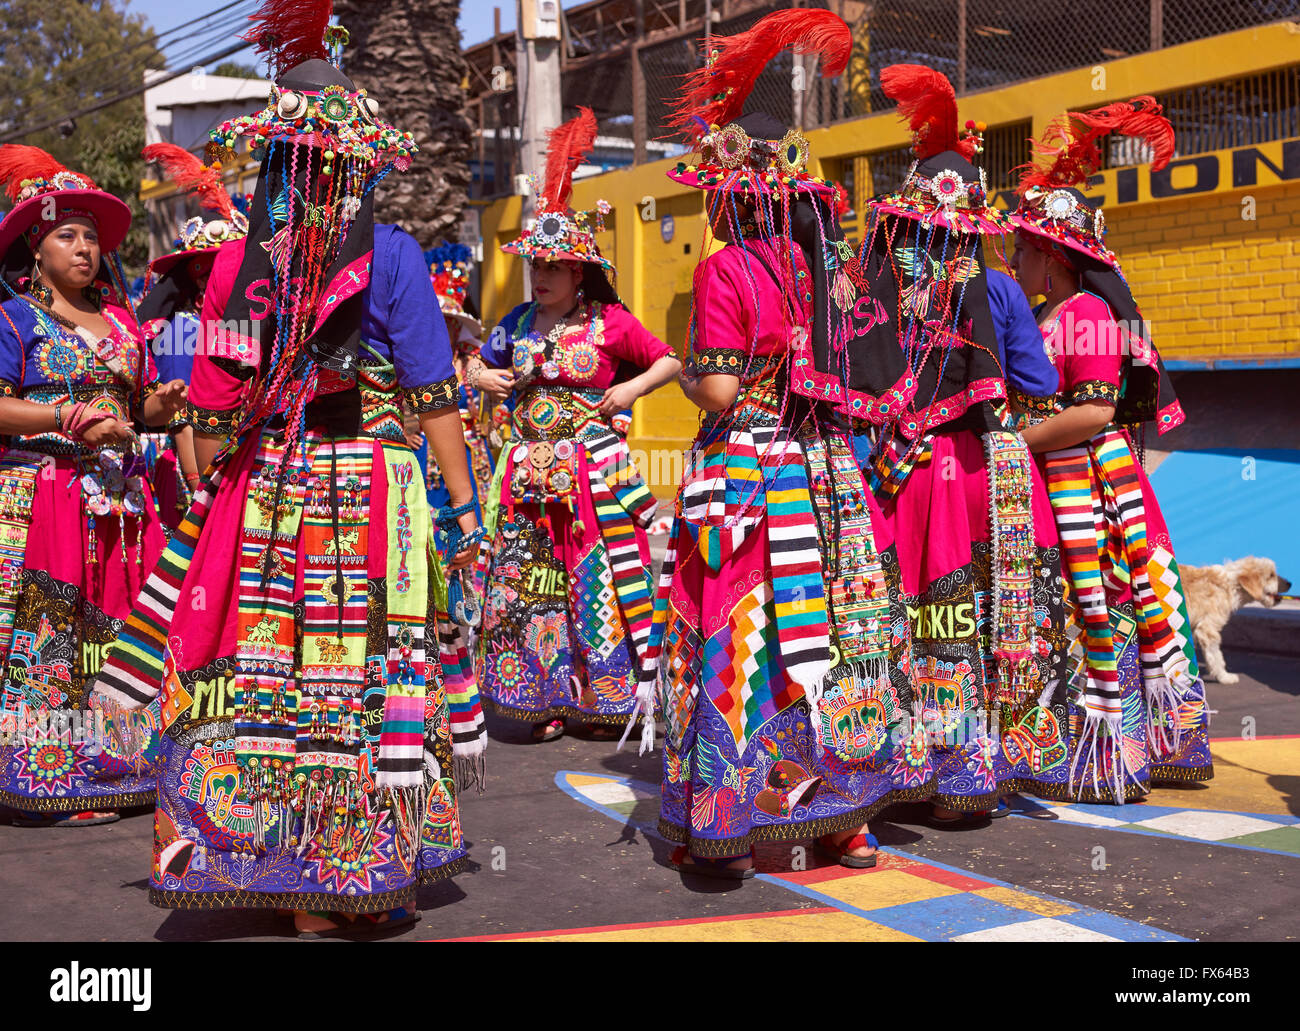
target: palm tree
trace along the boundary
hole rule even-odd
[[[445,239],[453,239],[469,194],[472,129],[465,112],[464,82],[469,72],[461,53],[458,27],[459,0],[397,0],[380,4],[370,0],[336,0],[335,9],[339,23],[348,29],[351,41],[344,51],[344,70],[358,85],[367,89],[379,102],[382,119],[413,133],[420,149],[407,173],[387,177],[377,189],[376,219],[397,224],[410,231],[425,249]]]

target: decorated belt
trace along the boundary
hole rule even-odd
[[[361,391],[355,388],[316,397],[306,405],[304,415],[306,428],[318,437],[336,439],[352,439],[366,437],[396,441],[406,440],[401,414],[395,403],[395,395],[371,390]],[[275,439],[282,440],[285,428],[283,413],[278,413],[267,419],[265,427]]]
[[[504,453],[508,459],[510,496],[513,501],[541,503],[568,500],[575,493],[578,474],[579,446],[575,441],[566,439],[555,442],[540,440],[512,442]]]
[[[514,412],[514,430],[519,439],[538,441],[587,440],[612,432],[612,424],[598,409],[605,393],[600,390],[588,390],[559,386],[536,385],[528,387],[520,396]]]

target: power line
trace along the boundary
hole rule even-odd
[[[13,130],[0,135],[0,143],[11,142],[56,126],[65,121],[77,119],[111,106],[182,76],[191,74],[192,68],[184,68],[170,72],[166,75],[147,84],[143,84],[78,110],[70,112],[32,127]],[[247,46],[247,42],[242,41],[223,50],[204,57],[198,63],[206,65],[215,62],[244,50]]]
[[[187,71],[194,66],[194,61],[209,47],[216,45],[219,40],[228,37],[230,30],[241,21],[242,15],[237,15],[217,25],[209,27],[198,40],[187,44],[183,51],[172,58],[172,68],[183,63]],[[147,65],[147,61],[136,63],[129,72],[110,81],[93,86],[83,91],[82,96],[104,95],[130,89],[138,80]],[[64,102],[51,100],[21,112],[24,121],[38,120],[51,114]],[[248,45],[242,42],[237,50],[243,49]]]
[[[251,4],[252,0],[234,0],[222,7],[170,29],[144,37],[118,56],[120,60],[126,60],[128,54],[147,46],[156,48],[156,44],[165,37],[172,35],[200,22],[207,21],[234,7]],[[9,97],[10,102],[16,104],[44,90],[48,86],[48,81],[43,81],[19,93],[13,94]],[[221,29],[223,34],[238,25],[247,15],[242,11],[221,21]],[[205,29],[199,34],[212,37],[214,25]]]

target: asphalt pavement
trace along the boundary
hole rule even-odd
[[[810,884],[842,872],[837,869],[790,874],[804,860],[791,846],[764,846],[757,856],[761,876],[738,887],[684,879],[666,864],[671,847],[652,833],[660,754],[643,756],[571,733],[553,743],[533,744],[526,727],[489,716],[488,791],[462,797],[462,815],[473,862],[465,874],[420,892],[421,923],[395,937],[408,940],[474,937],[594,935],[712,937],[851,935],[881,927],[891,937],[926,937],[926,919],[940,938],[943,925],[986,927],[994,897],[1044,913],[1084,911],[1093,925],[1109,917],[1170,936],[1217,940],[1274,940],[1300,937],[1300,672],[1295,659],[1232,651],[1228,664],[1243,677],[1234,687],[1210,686],[1217,775],[1210,783],[1162,790],[1118,814],[1096,807],[1045,806],[1023,798],[1015,816],[965,831],[934,830],[920,824],[921,806],[897,806],[872,825],[881,842],[884,868],[839,881],[834,899]],[[288,937],[292,923],[271,912],[162,911],[147,902],[152,815],[142,810],[113,825],[66,829],[0,828],[0,938],[8,940],[246,940]],[[896,903],[934,906],[945,903],[941,915],[898,917]],[[893,862],[929,878],[890,888]],[[584,800],[582,790],[607,801],[623,790],[631,801],[622,810]],[[1153,831],[1141,821],[1154,813]]]

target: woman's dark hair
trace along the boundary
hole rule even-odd
[[[625,307],[604,269],[599,265],[593,262],[583,262],[579,286],[588,301],[595,301],[605,304],[616,304]]]
[[[1054,256],[1063,252],[1069,265],[1078,277],[1080,288],[1101,297],[1111,309],[1117,321],[1129,326],[1139,326],[1143,338],[1149,343],[1149,333],[1128,285],[1114,268],[1097,258],[1083,253],[1073,248],[1058,247],[1054,249]]]

